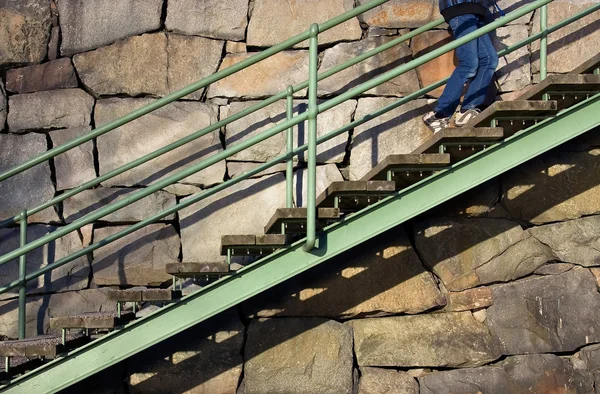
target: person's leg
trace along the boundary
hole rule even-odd
[[[488,89],[492,82],[495,71],[498,65],[498,58],[497,53],[488,34],[478,37],[477,42],[478,68],[475,76],[470,83],[461,107],[461,112],[465,112],[479,107],[484,103]]]
[[[477,56],[478,50],[477,39],[457,47],[456,52],[459,61],[459,65],[454,70],[434,110],[438,118],[448,118],[452,116],[459,104],[464,86],[469,80],[476,76],[479,61]],[[451,19],[449,22],[455,40],[476,30],[479,25],[479,17],[471,13],[466,15],[461,15]]]

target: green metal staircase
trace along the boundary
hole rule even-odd
[[[392,79],[540,7],[544,8],[553,0],[537,0],[462,38],[378,76],[327,101],[317,103],[317,85],[319,81],[443,23],[438,20],[387,43],[322,74],[317,74],[319,34],[388,0],[374,0],[321,25],[314,24],[308,31],[101,127],[84,136],[51,150],[0,175],[0,182],[62,153],[307,39],[310,43],[310,69],[308,82],[294,86],[245,110],[58,196],[1,223],[0,228],[19,223],[21,230],[21,247],[0,257],[0,265],[19,261],[20,277],[0,289],[0,293],[19,288],[20,340],[0,342],[0,357],[5,357],[4,392],[27,393],[57,392],[195,325],[378,235],[515,167],[600,125],[600,54],[569,74],[546,76],[546,40],[548,34],[600,9],[599,4],[548,28],[543,17],[541,31],[498,53],[503,55],[541,39],[541,83],[525,90],[516,101],[496,102],[465,127],[448,129],[434,136],[410,154],[392,155],[384,159],[359,181],[333,182],[321,196],[316,195],[316,146],[382,115],[443,85],[447,80],[439,81],[319,138],[315,136],[318,114]],[[25,338],[25,286],[27,282],[282,162],[287,163],[286,175],[287,183],[286,206],[277,210],[265,227],[264,234],[233,234],[222,237],[221,252],[227,259],[226,263],[177,263],[168,265],[166,271],[174,276],[173,289],[129,289],[112,291],[110,295],[117,305],[114,312],[55,317],[50,325],[63,331],[62,337]],[[83,217],[39,239],[27,242],[27,217],[176,148],[282,99],[287,99],[287,119],[268,130]],[[183,201],[176,205],[34,272],[25,272],[27,253],[97,220],[142,198],[281,132],[287,135],[287,153],[254,169]],[[307,151],[308,181],[307,207],[292,207],[292,158]],[[145,317],[136,320],[133,313],[120,310],[122,302],[169,301],[168,305]],[[215,279],[207,286],[183,298],[177,286],[177,278],[211,275]],[[294,93],[308,87],[308,111],[294,117],[292,113]],[[293,148],[293,127],[308,120],[308,144]],[[231,258],[240,254],[259,257],[256,262],[237,270],[232,269]],[[108,334],[90,342],[89,330],[110,330]]]

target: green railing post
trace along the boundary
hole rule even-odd
[[[543,5],[540,10],[540,31],[542,34],[540,40],[540,81],[544,80],[547,76],[547,35],[548,37],[547,28],[547,5]]]
[[[309,50],[309,79],[308,102],[308,140],[307,163],[307,235],[304,250],[309,251],[314,248],[316,240],[316,218],[317,214],[316,205],[316,156],[317,122],[318,111],[317,94],[318,49],[318,43],[319,25],[315,23],[310,27]]]
[[[19,275],[20,285],[18,303],[18,333],[19,339],[25,339],[26,335],[26,288],[27,282],[25,278],[26,276],[26,258],[27,254],[24,254],[19,257]],[[27,209],[21,211],[20,216],[20,248],[27,244]]]
[[[289,127],[286,132],[286,151],[288,155],[286,163],[286,208],[293,208],[293,127]],[[293,118],[293,96],[294,90],[293,86],[288,86],[287,90],[286,105],[286,117],[288,121]]]

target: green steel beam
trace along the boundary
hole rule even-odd
[[[389,197],[358,213],[351,215],[341,223],[328,226],[319,237],[319,247],[308,254],[302,250],[303,241],[296,242],[291,248],[280,251],[184,298],[178,303],[169,305],[100,339],[69,353],[67,357],[57,359],[13,381],[1,392],[28,393],[54,393],[121,361],[256,295],[378,235],[553,148],[600,125],[600,94],[573,107],[522,132],[443,171]]]

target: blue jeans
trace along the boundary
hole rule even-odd
[[[450,117],[455,111],[459,104],[461,95],[465,84],[470,81],[468,89],[461,107],[461,112],[481,106],[484,102],[488,88],[492,82],[493,76],[498,63],[497,53],[488,34],[486,34],[461,46],[456,49],[459,64],[452,74],[443,92],[438,101],[435,111],[438,117]],[[479,16],[472,14],[458,15],[448,21],[455,39],[462,37],[485,25]]]

